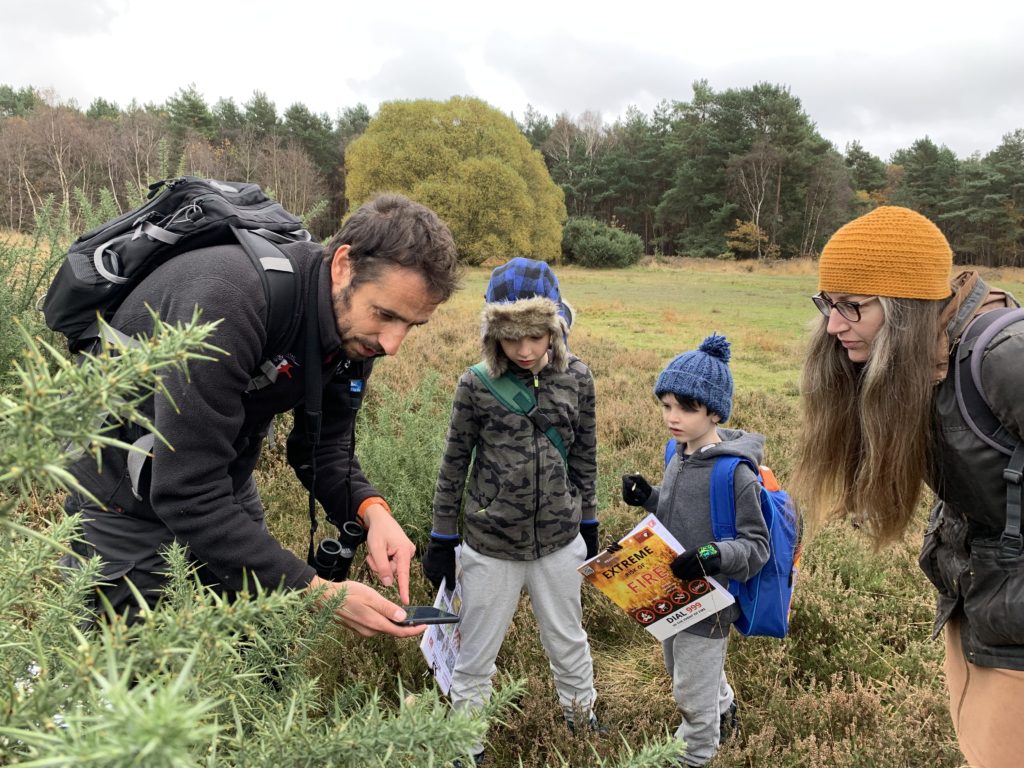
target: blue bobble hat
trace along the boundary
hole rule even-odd
[[[654,388],[657,398],[670,392],[680,397],[689,398],[706,406],[708,410],[719,415],[723,424],[731,413],[733,381],[728,365],[731,356],[730,345],[724,336],[713,333],[705,339],[697,350],[684,352],[673,359],[660,374]]]
[[[541,296],[551,299],[558,306],[558,313],[564,322],[567,333],[572,324],[574,312],[571,306],[562,299],[557,278],[546,262],[520,257],[516,257],[493,270],[485,294],[485,302],[490,303],[502,303],[513,302],[526,298]]]

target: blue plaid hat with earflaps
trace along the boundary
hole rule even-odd
[[[673,359],[659,375],[654,388],[656,398],[670,392],[681,397],[693,399],[721,417],[722,424],[728,419],[731,411],[733,388],[733,379],[728,365],[731,355],[730,345],[724,336],[714,333],[705,338],[697,350],[684,352]]]
[[[558,307],[558,314],[564,321],[567,333],[573,322],[573,312],[571,306],[562,299],[557,278],[546,262],[520,257],[516,257],[493,270],[485,294],[485,302],[490,303],[507,303],[530,297],[539,296],[551,299]]]

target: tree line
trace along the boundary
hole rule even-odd
[[[177,175],[202,175],[221,179],[258,182],[290,210],[301,215],[321,237],[330,234],[344,213],[345,187],[344,147],[367,128],[370,111],[362,104],[342,110],[336,118],[314,112],[297,102],[280,114],[274,102],[258,90],[241,107],[228,97],[209,106],[194,86],[183,88],[161,105],[132,103],[124,108],[99,97],[85,110],[29,87],[16,90],[0,84],[0,227],[28,231],[51,198],[70,212],[72,229],[88,217],[84,212],[99,201],[105,191],[112,196],[111,204],[116,212],[134,208],[152,181]]]
[[[567,217],[590,219],[639,236],[646,254],[780,258],[816,255],[832,231],[876,204],[907,205],[933,219],[945,233],[961,262],[993,266],[1024,266],[1024,129],[1012,130],[991,152],[962,159],[925,136],[883,161],[853,141],[841,151],[821,136],[798,98],[785,86],[766,83],[718,91],[697,80],[690,101],[663,100],[649,115],[633,107],[609,125],[597,113],[544,115],[529,107],[516,124],[562,193]],[[373,117],[362,103],[339,111],[334,118],[295,102],[280,114],[274,102],[258,90],[242,106],[224,97],[210,106],[192,84],[163,103],[122,107],[100,98],[84,110],[33,89],[0,86],[0,226],[27,231],[50,196],[75,215],[107,189],[117,210],[130,209],[151,180],[184,172],[260,183],[305,220],[317,236],[330,235],[350,204],[359,204],[346,190],[352,179],[373,179],[374,152],[347,150],[389,106]],[[414,102],[407,116],[420,122],[390,120],[389,130],[417,134],[414,147],[400,156],[405,169],[388,168],[393,177],[409,176],[419,166],[438,163],[428,128],[435,125],[438,145],[476,154],[477,165],[449,165],[463,177],[476,176],[492,205],[502,200],[493,185],[513,183],[530,164],[518,150],[493,152],[482,166],[481,153],[502,143],[483,139],[494,131],[476,123],[476,141],[451,141],[461,122],[452,116],[452,102],[435,104],[443,120],[430,117],[430,102]],[[474,206],[445,187],[443,175],[423,189],[464,212]],[[525,250],[514,238],[496,243],[493,231],[479,242],[510,250]],[[466,230],[480,230],[482,224],[467,213]],[[523,183],[538,185],[532,174]]]

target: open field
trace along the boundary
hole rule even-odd
[[[919,529],[898,546],[874,554],[848,526],[835,526],[819,535],[806,550],[793,613],[791,636],[782,641],[733,637],[727,669],[741,704],[743,735],[723,749],[712,766],[936,766],[950,768],[962,765],[948,716],[941,676],[941,641],[931,641],[932,592],[916,565]],[[785,482],[793,456],[801,346],[815,311],[808,298],[816,285],[813,264],[789,263],[777,267],[689,261],[676,264],[652,264],[623,271],[557,270],[564,294],[579,311],[569,347],[592,366],[598,388],[601,540],[625,533],[638,516],[618,499],[620,474],[638,470],[659,481],[664,434],[651,390],[656,375],[672,355],[695,346],[714,329],[732,341],[736,397],[731,425],[767,434],[769,462]],[[601,716],[611,732],[592,740],[570,737],[561,725],[549,672],[525,598],[497,662],[502,673],[527,680],[528,692],[504,723],[492,730],[488,751],[494,766],[588,765],[601,756],[624,755],[625,745],[663,736],[679,724],[657,642],[625,619],[609,602],[585,587],[585,623],[591,638]],[[469,270],[463,290],[425,327],[413,332],[398,358],[382,361],[374,375],[359,435],[359,453],[365,469],[389,499],[409,533],[422,545],[429,530],[431,495],[455,379],[477,356],[478,317],[488,270]],[[416,646],[382,639],[353,642],[345,658],[327,666],[325,674],[347,682],[361,681],[393,692],[396,672],[410,689],[431,684]],[[305,496],[284,466],[279,450],[269,453],[262,468],[272,528],[297,552],[305,552]],[[990,281],[1024,296],[1024,274],[989,274]],[[430,601],[429,585],[416,573],[413,600]]]

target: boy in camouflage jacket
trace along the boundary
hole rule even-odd
[[[568,351],[565,340],[571,315],[560,298],[557,282],[547,263],[518,258],[495,270],[488,288],[481,329],[482,355],[489,375],[494,381],[508,373],[533,390],[539,412],[558,430],[567,452],[565,461],[549,437],[527,417],[508,410],[471,369],[462,374],[455,393],[447,441],[434,497],[431,539],[423,559],[424,574],[436,587],[455,584],[455,548],[460,542],[458,517],[466,489],[463,516],[461,642],[450,693],[455,708],[481,708],[491,695],[495,661],[524,589],[528,591],[567,724],[572,728],[578,716],[595,727],[592,658],[582,622],[580,563],[598,552],[595,390],[590,368]]]

